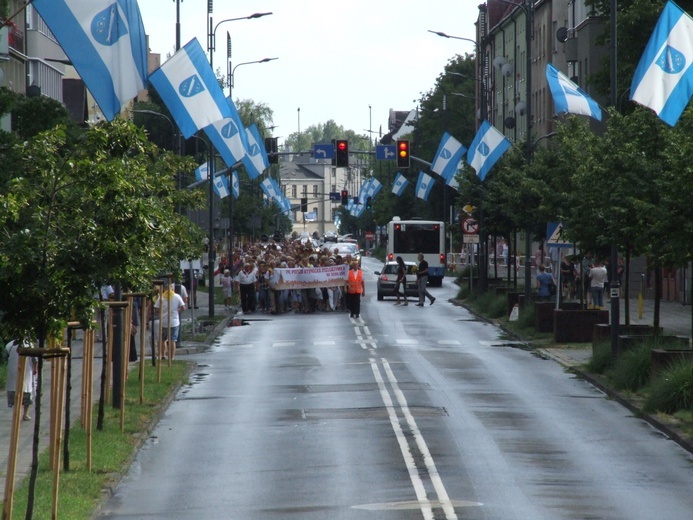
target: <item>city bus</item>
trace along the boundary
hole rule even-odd
[[[387,248],[387,261],[394,261],[398,255],[405,261],[418,262],[417,254],[422,253],[429,266],[429,285],[434,286],[441,286],[445,274],[446,256],[445,223],[441,221],[431,221],[418,219],[402,220],[398,217],[394,217],[388,224],[387,231],[388,235]]]

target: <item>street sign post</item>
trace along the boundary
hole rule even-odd
[[[470,235],[479,233],[479,225],[477,220],[470,217],[463,219],[461,225],[461,229],[464,234],[470,234]]]
[[[557,247],[573,247],[573,244],[562,237],[564,227],[563,227],[562,223],[547,223],[547,232],[546,234],[547,238],[546,242],[548,246]]]

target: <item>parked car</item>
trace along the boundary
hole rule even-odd
[[[378,276],[377,283],[377,298],[380,302],[386,297],[396,297],[395,288],[397,276],[398,265],[396,261],[385,262],[382,270],[374,273]],[[412,271],[417,265],[417,263],[404,261],[407,269],[406,278],[406,293],[408,297],[418,297],[418,290],[416,280],[416,274]]]
[[[359,249],[357,244],[340,242],[341,243],[331,244],[327,246],[332,252],[336,249],[341,257],[345,257],[348,253],[354,259],[358,261],[360,267],[361,265],[361,252]]]

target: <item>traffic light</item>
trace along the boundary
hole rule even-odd
[[[348,167],[348,159],[349,151],[348,140],[336,140],[335,143],[335,157],[336,155],[335,164],[338,167]]]
[[[397,167],[402,168],[406,168],[410,167],[410,151],[409,140],[397,140]]]
[[[265,148],[268,158],[268,162],[271,164],[278,164],[278,138],[272,137],[268,137],[264,139]]]
[[[368,196],[366,200],[366,209],[368,209],[368,210],[372,209],[372,197],[370,196]]]
[[[349,197],[348,190],[342,190],[341,193],[341,204],[346,206],[347,204],[348,206],[348,201]]]
[[[301,211],[305,213],[308,212],[308,199],[306,198],[301,198],[300,202],[301,206]]]

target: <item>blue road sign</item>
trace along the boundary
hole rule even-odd
[[[341,194],[338,192],[331,192],[330,191],[329,196],[330,201],[340,201],[341,199]]]
[[[547,239],[546,241],[547,245],[554,247],[571,247],[574,245],[562,237],[563,227],[563,223],[548,223],[547,226],[547,234],[546,232]]]
[[[314,158],[319,159],[332,159],[334,156],[334,146],[331,144],[314,144]]]
[[[395,160],[396,156],[396,145],[376,145],[376,160]]]

